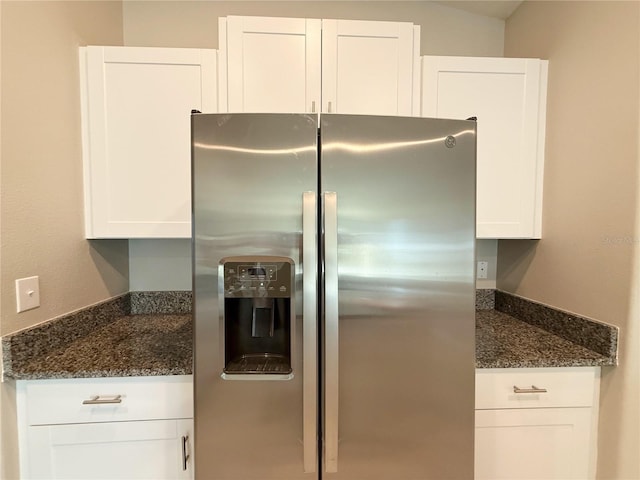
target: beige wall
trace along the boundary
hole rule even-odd
[[[146,1],[124,0],[124,39],[126,45],[139,46],[166,46],[218,48],[218,17],[229,15],[280,16],[287,17],[356,19],[363,20],[409,21],[421,26],[421,54],[491,56],[502,56],[503,47],[504,21],[473,14],[429,2],[403,1],[248,1]]]
[[[122,44],[122,2],[12,2],[3,0],[0,4],[1,40],[1,74],[0,211],[1,242],[0,251],[0,333],[4,335],[127,291],[128,287],[128,245],[122,241],[91,244],[83,239],[82,184],[78,59],[78,46],[89,44]],[[2,382],[0,386],[0,479],[18,479],[15,409],[15,391],[13,382]],[[31,275],[40,276],[41,308],[16,315],[14,280]]]
[[[2,479],[7,478],[8,468],[8,462],[4,460],[7,455],[5,452],[5,446],[6,444],[4,431],[6,427],[4,424],[8,423],[5,419],[6,401],[3,399],[6,388],[0,387],[0,478]],[[1,80],[2,76],[2,54],[1,50],[2,26],[2,9],[0,5],[0,100],[2,93],[2,84]],[[1,131],[2,133],[2,120],[0,114],[0,151],[1,153],[2,139]],[[0,242],[1,240],[2,222],[0,217]],[[1,269],[2,261],[1,250],[0,251],[0,271]],[[0,295],[0,311],[1,313],[2,299]],[[0,179],[2,168],[0,160]],[[0,210],[1,208],[2,201],[0,197]],[[11,456],[15,458],[15,454]],[[15,424],[15,422],[10,423]]]
[[[79,87],[78,46],[89,44],[122,44],[122,2],[19,2],[2,1],[2,175],[1,179],[2,265],[0,276],[2,284],[2,303],[0,331],[3,335],[128,291],[128,246],[125,241],[89,242],[83,238],[83,209]],[[14,280],[33,275],[40,276],[40,308],[16,314]]]
[[[538,242],[499,241],[497,287],[546,304],[620,326],[620,366],[603,370],[599,435],[598,479],[640,479],[638,399],[637,381],[639,376],[637,296],[631,297],[634,251],[639,248],[640,240],[634,228],[638,202],[640,42],[640,2],[536,2],[524,2],[505,25],[505,56],[536,56],[550,59],[549,71],[543,221],[543,239]],[[635,316],[630,313],[631,306],[637,310]]]

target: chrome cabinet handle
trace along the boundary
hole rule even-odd
[[[332,103],[330,100],[328,103],[327,113],[332,113]]]
[[[543,388],[539,388],[534,385],[531,386],[531,388],[526,388],[522,389],[514,385],[513,388],[513,392],[516,394],[538,393],[547,393],[547,389]]]
[[[317,223],[316,192],[303,192],[303,247],[302,251],[303,263],[303,467],[305,473],[312,473],[316,471],[317,457],[317,364],[317,302],[316,298],[318,257],[317,252]]]
[[[115,395],[107,396],[103,397],[99,395],[94,395],[90,399],[82,401],[82,404],[87,405],[113,404],[118,404],[122,402],[122,395]]]
[[[311,113],[316,113],[316,103],[317,102],[313,101],[312,100]]]
[[[325,468],[327,473],[334,473],[338,471],[338,447],[339,369],[338,365],[339,343],[338,279],[338,243],[337,220],[337,194],[333,192],[324,192],[324,217],[325,271],[324,275],[325,289],[325,425],[325,441],[326,461]]]
[[[188,445],[189,437],[190,436],[186,435],[182,437],[182,470],[185,471],[187,470],[187,463],[190,457],[190,455],[188,452]]]

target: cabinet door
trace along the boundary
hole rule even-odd
[[[592,408],[547,408],[535,409],[476,410],[475,446],[475,479],[498,480],[562,480],[591,478],[589,474],[589,455]]]
[[[84,480],[103,479],[115,480],[146,479],[158,480],[167,479],[186,479],[193,478],[191,459],[185,457],[189,454],[189,434],[192,430],[192,420],[161,420],[157,421],[54,425],[28,427],[29,443],[29,471],[25,473],[28,478],[39,479],[80,479]]]
[[[221,69],[221,79],[226,79],[221,81],[221,106],[230,112],[312,113],[319,110],[320,104],[321,21],[316,19],[245,17],[230,16],[220,21],[220,48],[226,55],[226,64],[222,61],[226,74]]]
[[[322,20],[322,111],[332,113],[388,115],[412,116],[414,47],[414,28],[411,23],[338,20]]]
[[[477,116],[477,238],[541,238],[542,179],[546,90],[546,63],[537,59],[483,58],[473,57],[428,57],[423,57],[423,85],[422,116],[461,119]]]
[[[216,52],[211,50],[116,47],[87,47],[80,50],[83,78],[83,97],[86,234],[88,238],[111,238],[190,237],[190,113],[192,109],[208,112],[217,112],[216,91]]]

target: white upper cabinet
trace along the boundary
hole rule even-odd
[[[309,112],[320,106],[321,21],[316,19],[245,17],[231,16],[219,20],[221,62],[221,75],[220,93],[221,107],[230,112],[270,112],[274,113]]]
[[[216,50],[159,48],[109,47],[89,46],[80,50],[83,118],[83,144],[86,238],[153,238],[190,237],[190,113],[192,109],[208,112],[217,112]]]
[[[332,113],[412,116],[414,47],[414,27],[411,23],[397,22],[381,22],[338,20],[322,20],[322,111]]]
[[[220,19],[219,25],[221,58],[220,93],[221,109],[230,112],[318,112],[391,115],[411,115],[419,111],[419,82],[416,77],[419,73],[419,28],[410,23],[366,21],[302,19],[256,17],[228,17]]]
[[[424,56],[423,61],[423,79],[422,116],[442,118],[463,119],[477,116],[477,238],[541,238],[542,191],[546,106],[547,61],[537,59]]]

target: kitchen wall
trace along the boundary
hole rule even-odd
[[[122,44],[122,4],[118,2],[29,2],[0,1],[1,44],[1,85],[0,204],[1,243],[0,250],[0,333],[4,335],[127,291],[128,287],[128,245],[126,241],[104,242],[88,242],[84,239],[78,60],[78,46],[89,44]],[[18,478],[14,389],[13,382],[2,382],[0,386],[0,416],[1,420],[0,477],[4,479]],[[16,315],[14,279],[39,275],[41,307]]]
[[[620,366],[603,369],[599,437],[598,479],[640,479],[639,402],[638,384],[640,377],[639,333],[640,312],[638,303],[640,238],[638,222],[639,198],[638,174],[640,139],[640,2],[536,2],[524,2],[506,23],[504,56],[537,56],[550,59],[549,71],[544,194],[543,239],[539,241],[499,241],[497,288],[617,326],[620,330]]]
[[[503,47],[504,21],[469,13],[430,2],[400,1],[379,1],[371,2],[349,1],[146,1],[124,0],[124,40],[126,45],[139,46],[149,46],[218,48],[218,17],[229,15],[243,15],[372,20],[409,21],[421,26],[421,49],[423,54],[490,56],[502,56]]]
[[[128,245],[126,241],[87,242],[84,237],[78,46],[89,44],[123,44],[121,2],[22,2],[2,1],[2,151],[1,205],[2,231],[1,256],[2,305],[0,333],[4,335],[128,291]],[[34,275],[40,276],[40,308],[16,314],[14,280]]]
[[[504,40],[504,21],[469,13],[429,2],[400,1],[352,2],[311,1],[297,2],[254,2],[124,1],[124,44],[131,46],[152,46],[218,48],[218,17],[230,15],[245,15],[401,21],[408,21],[421,26],[421,54],[442,55],[502,56]],[[191,290],[190,240],[131,240],[129,246],[130,287],[132,291],[149,290]],[[488,279],[477,282],[479,288],[495,288],[497,241],[487,240],[478,242],[478,259],[489,261]]]
[[[0,478],[6,478],[7,467],[7,463],[4,458],[5,456],[5,451],[4,444],[5,446],[3,422],[5,424],[5,407],[6,403],[3,398],[4,390],[0,386]],[[2,78],[2,63],[1,40],[0,43],[0,79]],[[2,9],[0,5],[0,40],[2,37]],[[2,137],[1,133],[2,131],[2,120],[0,114],[0,151],[1,153]],[[0,239],[1,241],[2,219],[0,215]],[[2,82],[0,81],[0,100],[2,95]],[[0,269],[1,271],[2,261],[1,249],[0,252]],[[0,295],[0,313],[2,306],[2,299]],[[0,179],[1,177],[1,160],[0,162]],[[2,201],[0,197],[0,209]],[[10,424],[16,424],[12,420]]]

